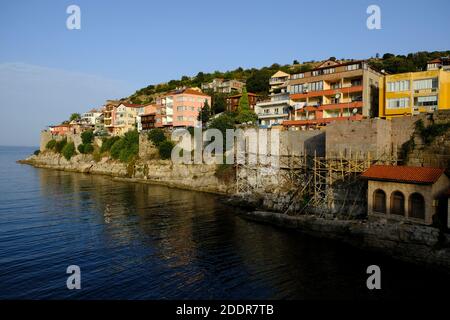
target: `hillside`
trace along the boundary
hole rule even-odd
[[[172,90],[178,87],[200,87],[202,83],[208,82],[215,78],[234,79],[241,79],[246,81],[247,85],[247,90],[261,95],[268,95],[269,89],[269,85],[268,80],[276,71],[280,70],[292,74],[309,70],[320,64],[320,61],[311,61],[300,63],[295,60],[292,65],[282,65],[276,64],[258,69],[254,68],[248,69],[238,68],[234,70],[222,72],[218,71],[211,73],[200,72],[195,76],[191,77],[185,76],[177,80],[172,80],[166,83],[151,85],[140,89],[126,99],[133,103],[148,103],[152,102],[155,95]],[[378,70],[384,70],[390,74],[425,70],[427,62],[433,59],[450,55],[450,50],[446,51],[422,52],[411,53],[407,55],[395,55],[388,52],[382,56],[368,59],[372,67]],[[349,61],[353,59],[342,59],[345,61]],[[333,57],[329,59],[337,59]]]

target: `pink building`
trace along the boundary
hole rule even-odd
[[[187,88],[187,89],[177,90],[167,94],[158,99],[157,100],[157,104],[161,105],[161,122],[157,122],[157,126],[192,127],[200,126],[201,124],[197,119],[198,115],[205,103],[206,100],[211,107],[211,97],[199,90]]]

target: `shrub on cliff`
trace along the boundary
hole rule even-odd
[[[56,142],[55,146],[54,148],[56,152],[61,153],[64,147],[66,146],[67,142],[67,138],[65,138],[61,140]]]
[[[36,156],[38,156],[40,154],[40,150],[35,150],[33,154]]]
[[[94,150],[94,148],[92,144],[90,143],[83,144],[85,143],[78,145],[78,151],[83,154],[89,154],[93,152]]]
[[[56,144],[56,140],[53,139],[49,141],[48,142],[46,145],[46,149],[51,150],[53,150],[54,149]]]
[[[92,130],[88,130],[81,133],[82,144],[83,143],[85,145],[90,144],[92,143],[94,136],[94,134]]]
[[[68,160],[70,160],[72,156],[76,154],[75,150],[75,146],[73,142],[69,142],[71,143],[66,143],[63,148],[61,154]]]
[[[110,138],[104,138],[102,144],[101,149],[100,147],[100,152],[102,153],[110,151],[112,146],[115,145],[113,144],[121,138],[117,136],[114,136]]]
[[[122,162],[129,162],[137,157],[139,150],[139,134],[136,130],[134,131],[127,132],[124,136],[119,138],[112,146],[110,150],[111,157]]]
[[[154,145],[158,147],[162,142],[166,141],[166,138],[164,134],[163,130],[157,128],[149,131],[148,136],[148,140],[152,142]]]
[[[166,140],[159,144],[158,148],[159,154],[161,159],[170,159],[171,157],[172,149],[174,148],[174,144],[172,141]]]

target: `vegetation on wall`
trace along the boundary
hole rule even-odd
[[[92,144],[94,136],[94,134],[92,130],[89,130],[85,131],[81,134],[82,144],[81,143],[78,147],[78,151],[83,154],[89,154],[93,152],[94,150],[94,148]]]
[[[172,149],[174,148],[174,144],[173,142],[169,140],[164,140],[166,141],[161,142],[158,147],[159,154],[161,159],[170,159],[171,157]]]
[[[166,139],[163,129],[156,128],[149,131],[147,136],[148,140],[152,142],[156,147],[158,147],[160,143],[164,142]]]
[[[436,137],[438,137],[442,135],[449,130],[450,130],[450,122],[444,123],[440,123],[436,124],[434,123],[427,126],[425,126],[422,120],[418,120],[415,124],[415,132],[419,134],[423,140],[425,144],[429,145],[430,144],[434,141]]]
[[[70,160],[72,156],[74,156],[76,153],[75,148],[75,144],[72,142],[70,142],[65,144],[61,152],[65,159]]]
[[[110,149],[110,154],[113,159],[118,160],[125,163],[129,162],[133,160],[138,156],[139,148],[139,134],[136,130],[128,132],[123,136],[116,140]]]
[[[56,144],[56,140],[53,139],[49,141],[48,142],[46,145],[46,149],[51,150],[53,150],[55,148]]]

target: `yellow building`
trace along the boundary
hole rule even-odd
[[[379,116],[383,118],[390,118],[398,116],[411,115],[428,112],[432,112],[436,110],[450,109],[450,72],[441,69],[432,70],[391,75],[386,75],[380,83],[379,112]]]

